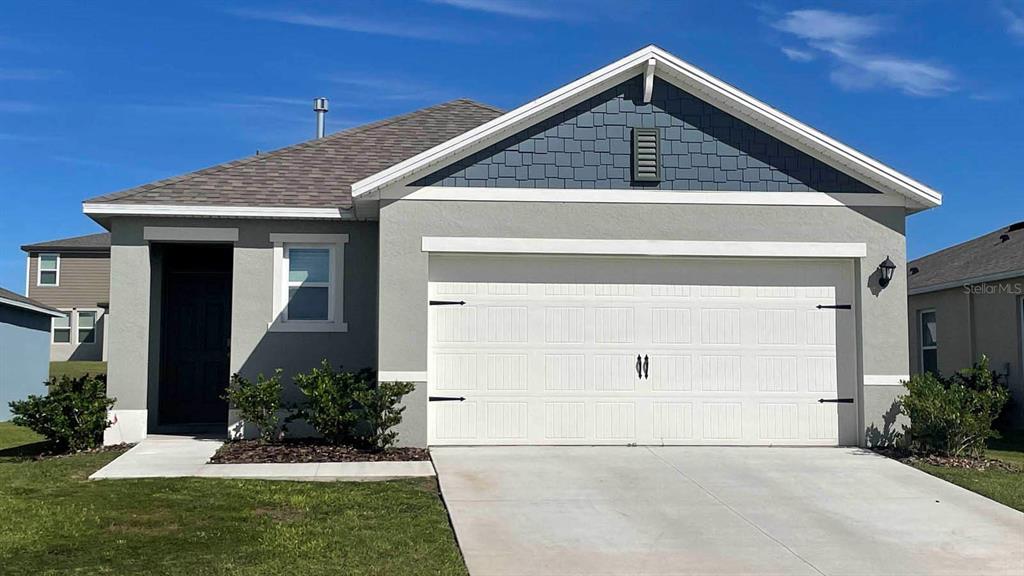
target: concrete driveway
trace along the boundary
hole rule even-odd
[[[1024,514],[870,452],[852,449],[677,447],[492,447],[484,448],[435,448],[432,452],[442,491],[471,575],[742,574],[815,575],[945,575],[1024,574]]]

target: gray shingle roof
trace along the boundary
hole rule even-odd
[[[33,252],[45,250],[74,251],[109,251],[110,247],[110,234],[105,232],[53,240],[20,246],[22,250],[28,252]]]
[[[1024,223],[1008,225],[985,235],[917,259],[908,263],[908,290],[913,291],[923,291],[970,281],[991,276],[1017,272],[1024,270]]]
[[[351,184],[500,116],[503,112],[498,109],[466,99],[459,99],[406,114],[334,133],[323,138],[299,144],[87,200],[91,203],[211,205],[222,206],[301,207],[332,207],[347,208],[351,206]]]
[[[0,287],[0,303],[22,307],[29,306],[48,311],[59,316],[64,316],[64,313],[56,309],[6,289]]]

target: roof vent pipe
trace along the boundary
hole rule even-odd
[[[325,133],[325,116],[328,111],[328,99],[322,97],[313,99],[313,109],[316,114],[317,118],[316,138],[319,139],[324,137]]]

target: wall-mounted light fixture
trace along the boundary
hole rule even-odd
[[[878,266],[879,274],[879,278],[878,282],[881,287],[887,287],[891,281],[897,265],[888,257]]]

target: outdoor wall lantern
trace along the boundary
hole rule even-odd
[[[883,288],[887,287],[891,281],[896,267],[895,262],[894,264],[888,256],[878,267],[879,271],[879,285]]]

